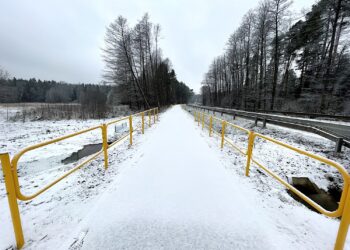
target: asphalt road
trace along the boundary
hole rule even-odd
[[[314,127],[323,130],[341,138],[345,139],[350,140],[350,125],[340,124],[332,122],[316,120],[317,119],[310,119],[293,117],[280,115],[264,114],[266,113],[249,112],[240,110],[223,108],[204,106],[199,106],[193,105],[193,106],[207,109],[219,112],[222,112],[230,114],[236,114],[247,118],[254,119],[257,117],[260,119],[265,119],[278,121],[297,124]]]

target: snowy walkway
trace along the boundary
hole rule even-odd
[[[219,151],[211,148],[205,141],[194,124],[193,118],[179,107],[175,106],[161,116],[161,120],[157,127],[148,134],[148,142],[141,146],[143,154],[137,158],[134,164],[121,173],[111,187],[100,199],[75,236],[79,235],[80,239],[72,245],[71,249],[227,249],[282,249],[290,249],[298,246],[297,236],[293,235],[292,229],[288,229],[281,233],[281,227],[289,226],[280,224],[293,222],[293,217],[287,222],[288,218],[277,218],[282,215],[276,211],[276,218],[274,213],[260,205],[258,199],[259,193],[248,185],[241,185],[241,177],[230,174],[222,165]],[[305,230],[317,230],[318,226],[314,224],[315,228],[305,228]],[[312,243],[308,246],[302,245],[310,250],[310,246],[320,247]],[[325,240],[330,242],[336,232],[332,232],[332,236]],[[72,240],[67,244],[73,244]]]

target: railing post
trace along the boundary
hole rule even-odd
[[[102,124],[102,145],[104,153],[104,161],[105,169],[109,168],[108,167],[108,141],[107,130],[107,126],[106,124]]]
[[[156,108],[157,112],[157,121],[159,121],[159,108],[158,107]]]
[[[266,128],[267,119],[265,118],[264,117],[263,124],[263,128]]]
[[[245,175],[248,176],[249,176],[250,167],[252,155],[253,150],[254,140],[255,136],[253,131],[250,131],[248,140],[247,157],[246,170]]]
[[[198,126],[200,126],[200,112],[198,110],[198,115],[197,119],[198,123]]]
[[[348,232],[350,221],[350,194],[349,190],[350,186],[348,183],[346,188],[344,185],[343,190],[346,190],[345,203],[343,209],[340,223],[337,236],[336,241],[334,248],[336,250],[341,250],[343,249],[345,244],[346,238]]]
[[[148,111],[149,125],[150,128],[151,126],[151,116],[150,111]]]
[[[202,114],[202,129],[204,129],[204,118],[205,120],[204,111]]]
[[[144,133],[144,112],[141,113],[142,123],[142,128],[141,129],[143,135]]]
[[[196,112],[195,110],[194,112],[194,117],[195,123],[197,121]]]
[[[212,132],[212,128],[213,118],[214,117],[210,116],[209,127],[209,137],[211,137]]]
[[[224,121],[222,121],[222,125],[221,138],[221,147],[222,149],[224,145],[225,133],[226,122]]]
[[[157,110],[153,109],[153,119],[154,117],[153,121],[154,119],[154,125],[156,121],[156,111]]]
[[[9,206],[12,220],[13,227],[15,235],[16,243],[18,249],[22,248],[24,244],[24,239],[19,210],[17,199],[14,182],[11,164],[10,162],[10,158],[8,153],[0,153],[0,160],[3,172],[6,190],[7,193]]]
[[[129,119],[129,126],[130,140],[130,145],[132,145],[133,141],[132,135],[133,131],[132,121],[132,117],[130,114]]]
[[[343,142],[343,138],[337,138],[335,150],[335,153],[340,153],[342,148]]]

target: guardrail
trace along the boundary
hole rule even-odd
[[[133,132],[140,130],[144,135],[145,125],[145,116],[148,117],[148,126],[150,127],[152,123],[152,117],[154,124],[158,118],[159,112],[158,107],[141,112],[90,128],[61,137],[44,142],[25,148],[19,152],[10,160],[10,156],[9,153],[0,153],[0,160],[4,176],[5,185],[8,199],[17,248],[19,249],[25,244],[18,203],[18,200],[25,201],[31,200],[46,191],[53,186],[76,171],[80,169],[85,165],[93,160],[103,153],[104,157],[104,166],[106,170],[108,167],[108,149],[127,139],[129,136],[129,142],[131,146],[133,142]],[[29,195],[24,195],[21,191],[17,170],[18,162],[21,157],[26,153],[45,146],[92,131],[101,129],[102,143],[102,149],[67,172],[60,177],[33,194]],[[124,121],[129,121],[129,129],[128,133],[112,143],[108,146],[108,137],[107,130],[109,126]],[[133,117],[141,115],[141,128],[133,130]]]
[[[292,146],[262,134],[251,131],[222,119],[216,117],[199,111],[194,110],[193,113],[195,122],[198,122],[198,126],[202,125],[203,130],[206,126],[209,131],[209,136],[212,136],[213,132],[219,136],[221,140],[220,148],[223,148],[226,141],[232,147],[247,158],[245,169],[245,175],[249,176],[251,164],[253,163],[263,170],[315,209],[320,213],[333,218],[341,217],[340,225],[339,227],[334,249],[339,250],[344,248],[346,238],[350,222],[350,194],[349,190],[350,180],[350,175],[343,166],[331,160],[308,152]],[[308,157],[325,164],[338,170],[342,177],[344,182],[343,184],[343,188],[338,208],[334,211],[328,211],[312,200],[280,177],[275,173],[259,162],[253,157],[254,153],[254,145],[256,138],[259,138]],[[227,126],[230,126],[247,134],[247,140],[248,144],[246,149],[241,149],[229,139],[225,137],[225,131]],[[219,121],[221,124],[221,134],[213,129],[213,120]]]
[[[240,111],[249,112],[259,113],[274,114],[282,114],[287,116],[291,116],[298,117],[314,119],[315,118],[327,118],[334,119],[340,121],[350,121],[350,116],[348,115],[335,115],[337,114],[330,115],[332,114],[315,113],[299,112],[291,111],[271,110],[267,110],[259,109],[257,110],[242,110]],[[222,108],[229,109],[233,109],[232,107],[226,106],[222,106]]]
[[[342,146],[350,148],[350,140],[347,138],[350,138],[350,126],[346,125],[323,122],[304,120],[299,118],[287,117],[265,114],[244,111],[231,109],[204,106],[192,105],[187,105],[194,108],[223,113],[231,115],[234,117],[239,116],[245,119],[249,119],[255,121],[255,125],[257,126],[259,120],[263,122],[263,127],[266,127],[267,123],[308,132],[314,133],[319,135],[323,137],[336,143],[335,148],[335,152],[341,152]]]
[[[257,112],[262,113],[281,114],[289,116],[294,116],[298,117],[311,118],[311,119],[316,118],[321,118],[319,117],[334,119],[342,121],[350,121],[350,116],[348,115],[333,115],[317,113],[306,113],[302,112],[284,111],[280,111],[262,110],[258,110],[254,112]]]

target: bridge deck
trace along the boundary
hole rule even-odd
[[[260,194],[248,179],[225,169],[221,151],[212,149],[205,140],[199,128],[194,125],[193,118],[177,105],[163,114],[157,127],[146,135],[142,144],[142,154],[135,157],[119,176],[98,202],[88,218],[82,223],[81,232],[74,236],[81,239],[72,246],[84,249],[282,249],[294,249],[298,247],[306,249],[332,248],[336,232],[337,223],[300,206],[284,209],[285,203],[275,198],[270,202],[280,202],[281,209],[274,210],[266,203],[262,205]],[[328,222],[328,229],[321,224]],[[243,166],[236,166],[243,170]]]

